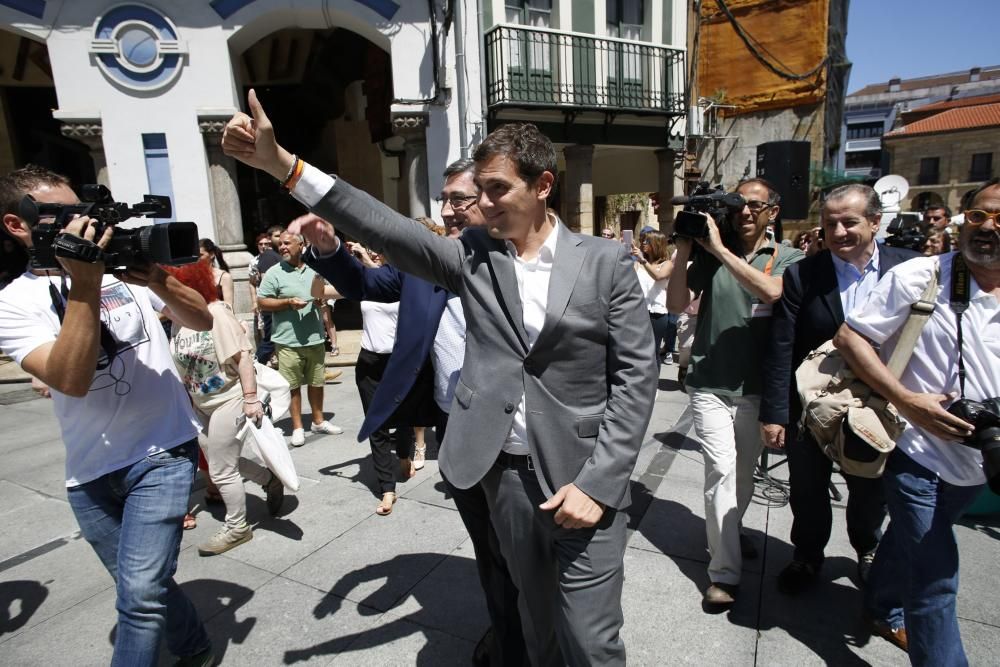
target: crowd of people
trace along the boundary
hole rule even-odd
[[[804,427],[794,371],[810,352],[831,339],[857,376],[893,404],[907,423],[879,479],[847,475],[847,536],[857,555],[857,579],[871,631],[903,649],[915,665],[965,664],[956,613],[958,551],[951,527],[987,482],[976,438],[984,425],[948,408],[958,398],[1000,406],[1000,183],[995,178],[970,195],[961,227],[943,206],[927,209],[925,254],[878,242],[883,208],[871,187],[851,183],[824,193],[818,226],[783,243],[772,231],[780,217],[781,193],[760,177],[737,184],[745,205],[726,219],[705,218],[705,238],[669,237],[651,226],[626,245],[607,227],[598,238],[571,232],[547,205],[557,173],[554,145],[531,124],[503,124],[468,157],[447,166],[439,199],[444,225],[409,219],[285,150],[252,91],[248,114],[238,113],[226,126],[222,148],[235,159],[272,175],[310,212],[259,236],[249,274],[254,322],[245,326],[234,314],[233,281],[220,249],[203,238],[200,261],[180,267],[132,266],[108,275],[98,256],[113,232],[85,216],[69,221],[64,232],[83,253],[61,257],[62,271],[26,272],[0,293],[0,347],[50,390],[65,442],[67,492],[82,533],[117,583],[119,619],[112,665],[156,665],[161,637],[184,665],[213,665],[213,652],[196,609],[172,580],[200,449],[226,511],[222,527],[197,549],[204,555],[220,554],[253,539],[243,480],[261,484],[272,516],[281,511],[285,488],[274,472],[245,456],[237,425],[262,419],[270,391],[287,391],[294,447],[306,442],[301,386],[306,385],[311,435],[342,434],[324,413],[325,355],[338,349],[328,303],[343,298],[361,303],[363,329],[355,376],[365,419],[356,439],[371,446],[378,516],[392,514],[398,481],[414,476],[427,459],[425,428],[434,428],[440,472],[472,541],[491,628],[475,650],[477,665],[625,664],[621,603],[630,481],[652,410],[662,363],[677,361],[704,460],[704,507],[709,560],[703,603],[708,610],[726,609],[738,599],[744,560],[758,557],[757,545],[741,530],[763,447],[784,451],[789,463],[792,558],[777,577],[780,592],[794,596],[819,582],[833,523],[829,489],[836,466]],[[22,218],[21,199],[74,205],[77,198],[65,177],[30,165],[0,178],[4,229],[21,247],[30,248],[33,219]],[[897,375],[886,367],[902,326],[934,275],[941,286],[907,367]],[[276,365],[281,387],[264,391],[267,365]],[[169,331],[154,325],[158,312],[171,321]]]

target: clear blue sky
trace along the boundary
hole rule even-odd
[[[895,76],[910,78],[968,69],[975,66],[1000,65],[1000,0],[850,0],[847,42],[847,57],[853,64],[847,88],[849,94],[869,84],[886,81]]]

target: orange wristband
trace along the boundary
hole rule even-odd
[[[290,191],[292,191],[302,175],[304,168],[304,161],[296,157],[296,161],[291,176],[283,183],[283,187]]]

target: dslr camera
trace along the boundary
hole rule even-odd
[[[118,224],[134,217],[170,218],[172,210],[169,197],[147,194],[141,203],[130,205],[115,201],[107,187],[100,185],[84,185],[81,189],[81,203],[74,205],[38,202],[28,194],[19,203],[19,216],[31,226],[32,247],[29,251],[31,268],[45,270],[61,269],[57,256],[93,263],[104,261],[106,274],[150,263],[180,265],[197,261],[199,257],[197,226],[192,222],[170,222],[128,229],[118,228]],[[116,226],[108,246],[102,250],[93,243],[60,232],[77,215],[94,218],[95,240],[101,238],[107,226]]]
[[[910,249],[921,253],[927,238],[920,226],[920,218],[911,214],[900,214],[891,221],[886,231],[885,245],[893,247]]]
[[[948,412],[974,426],[972,434],[963,440],[963,444],[981,451],[983,458],[983,467],[990,489],[995,493],[1000,494],[1000,397],[993,397],[980,402],[968,399],[960,399],[949,406]]]
[[[700,213],[706,213],[714,219],[721,229],[725,229],[727,222],[733,213],[741,210],[745,205],[745,199],[738,193],[727,193],[721,185],[712,186],[704,181],[699,183],[689,196],[674,197],[670,203],[677,205],[683,205],[684,209],[675,216],[674,231],[677,236],[693,239],[706,239],[708,235],[707,219]]]

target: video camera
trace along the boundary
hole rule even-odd
[[[675,205],[684,205],[684,209],[675,216],[674,231],[679,236],[692,239],[704,239],[708,237],[707,220],[699,213],[707,213],[716,221],[721,230],[728,228],[728,222],[732,214],[741,210],[746,202],[739,193],[727,193],[721,185],[711,186],[708,181],[699,182],[689,196],[674,197],[670,202]]]
[[[38,202],[28,194],[19,203],[19,216],[31,226],[32,246],[29,250],[31,268],[45,270],[60,269],[57,256],[93,263],[104,261],[106,273],[111,273],[134,266],[152,263],[179,265],[197,261],[199,257],[197,226],[192,222],[170,222],[128,229],[116,228],[108,246],[102,250],[95,244],[60,232],[76,216],[89,216],[94,219],[95,241],[101,238],[107,226],[115,226],[133,217],[169,218],[173,214],[169,197],[147,194],[140,203],[131,206],[114,200],[107,187],[95,184],[82,186],[81,203],[74,205]]]
[[[918,252],[922,252],[927,238],[920,226],[920,217],[914,214],[903,214],[898,215],[891,221],[886,230],[885,245],[893,247],[910,249]]]

